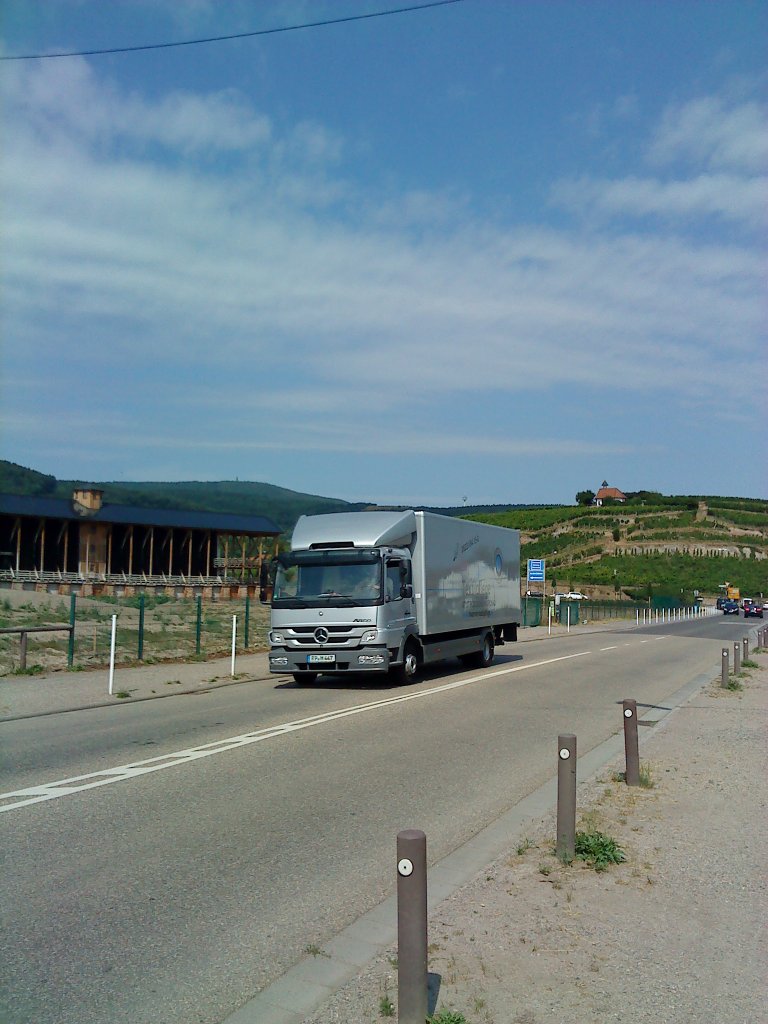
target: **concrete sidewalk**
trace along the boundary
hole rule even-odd
[[[109,695],[109,672],[107,668],[81,671],[60,671],[45,675],[7,676],[0,678],[0,721],[78,710],[94,707],[128,703],[140,700],[165,698],[182,693],[191,693],[215,687],[271,678],[265,652],[236,656],[235,676],[231,676],[231,657],[191,662],[160,662],[127,667],[117,666],[114,673],[113,694]]]

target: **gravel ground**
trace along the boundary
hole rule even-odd
[[[627,860],[600,873],[579,861],[565,868],[553,857],[554,815],[542,821],[510,851],[436,909],[429,922],[430,970],[440,978],[436,1013],[456,1012],[455,1024],[590,1024],[617,1021],[647,1024],[766,1024],[768,1020],[768,897],[768,767],[765,742],[768,719],[768,654],[751,655],[760,667],[744,673],[742,691],[721,690],[718,679],[654,728],[640,729],[641,763],[653,786],[628,789],[618,775],[624,765],[616,763],[579,788],[577,829],[600,832],[618,842]],[[366,1024],[397,1015],[396,949],[392,947],[304,1024]]]

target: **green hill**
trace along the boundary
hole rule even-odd
[[[693,591],[714,595],[725,581],[739,587],[744,595],[768,594],[768,502],[756,499],[707,496],[648,496],[647,492],[622,504],[599,507],[562,506],[512,511],[490,515],[473,515],[468,518],[521,530],[521,563],[525,574],[528,558],[545,558],[549,589],[598,592],[603,596],[642,598],[652,594],[690,597]]]
[[[263,515],[272,519],[284,530],[290,530],[300,514],[314,514],[362,509],[366,504],[354,504],[338,499],[302,493],[265,483],[240,481],[225,481],[145,482],[87,481],[104,491],[104,502],[156,508],[169,508],[241,514]],[[58,480],[54,477],[0,459],[0,492],[27,495],[43,495],[68,498],[76,487],[85,481]]]

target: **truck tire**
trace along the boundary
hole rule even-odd
[[[309,671],[298,671],[293,673],[293,678],[297,685],[302,686],[313,684],[316,680],[318,673]]]
[[[401,664],[394,666],[391,670],[391,675],[394,681],[399,684],[408,684],[414,682],[418,676],[421,665],[421,659],[419,645],[411,639],[406,642],[403,654],[403,660]]]
[[[484,635],[481,648],[479,651],[463,656],[461,660],[465,664],[480,668],[484,668],[490,666],[493,661],[495,653],[495,646],[493,632],[489,632]]]

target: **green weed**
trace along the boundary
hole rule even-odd
[[[379,1014],[383,1017],[394,1017],[395,1013],[395,1006],[389,996],[385,994],[379,999]]]
[[[613,839],[596,830],[589,832],[577,832],[575,838],[575,858],[583,861],[599,872],[606,870],[611,864],[619,864],[627,860],[624,852]]]

